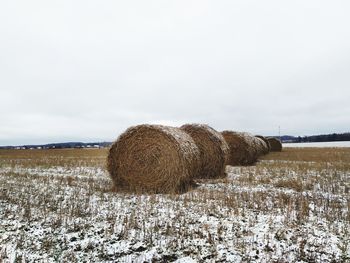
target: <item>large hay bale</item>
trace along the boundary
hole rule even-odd
[[[250,165],[256,162],[259,155],[253,140],[254,136],[247,133],[230,131],[223,131],[222,134],[226,141],[229,147],[229,153],[227,163],[229,165]]]
[[[271,148],[270,151],[282,151],[282,144],[280,140],[276,138],[272,137],[269,137],[268,140]]]
[[[190,135],[195,142],[199,149],[200,153],[200,157],[199,168],[195,178],[216,178],[225,176],[225,169],[226,159],[228,154],[229,148],[225,140],[222,135],[211,127],[207,125],[203,124],[187,124],[179,127],[184,131]]]
[[[246,132],[240,132],[241,136],[243,136],[243,137],[246,142],[247,143],[249,152],[251,157],[251,162],[247,164],[249,165],[250,164],[254,164],[261,155],[263,155],[263,151],[264,151],[263,147],[260,141],[260,140],[250,133]]]
[[[263,141],[263,153],[265,154],[269,153],[270,149],[270,145],[268,139],[266,137],[259,135],[254,136],[256,137]]]
[[[256,154],[257,154],[259,158],[262,155],[266,154],[267,148],[267,147],[264,141],[259,138],[258,138],[254,136],[253,142],[255,146],[256,150]]]
[[[186,133],[179,128],[157,125],[139,125],[130,128],[123,133],[111,146],[107,160],[107,168],[117,190],[153,193],[180,193],[189,189],[193,184],[193,180],[194,176],[197,172],[199,163],[199,150],[192,138]]]

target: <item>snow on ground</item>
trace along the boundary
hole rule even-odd
[[[338,141],[336,142],[319,142],[301,143],[283,143],[283,147],[350,147],[350,141]]]
[[[0,161],[0,262],[7,262],[132,262],[326,262],[347,262],[350,258],[350,196],[350,169],[348,164],[308,162],[276,161],[260,161],[256,166],[244,167],[227,167],[227,179],[198,181],[199,187],[183,195],[136,195],[111,192],[111,183],[107,174],[99,164],[95,167],[89,165],[61,166],[54,162],[34,167],[16,161],[14,166]]]

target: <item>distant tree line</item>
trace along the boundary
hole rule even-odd
[[[350,141],[350,133],[334,133],[332,134],[317,135],[307,136],[302,136],[304,137],[299,136],[294,138],[293,141],[296,142],[321,142],[340,141]]]
[[[111,142],[94,142],[90,143],[74,142],[68,142],[64,143],[56,143],[40,145],[32,145],[12,146],[0,146],[0,149],[57,149],[76,148],[100,148],[109,147],[111,144]]]

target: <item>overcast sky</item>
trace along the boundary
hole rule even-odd
[[[66,0],[54,1],[0,0],[0,145],[40,143],[71,141],[112,141],[129,126],[144,123],[156,123],[174,125],[196,122],[206,123],[219,130],[229,129],[247,131],[257,134],[272,135],[278,134],[279,125],[283,134],[304,135],[350,131],[350,1],[322,1],[318,0],[286,1],[236,1],[148,0],[108,1]]]

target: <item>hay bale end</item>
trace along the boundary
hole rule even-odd
[[[199,160],[199,150],[192,138],[186,133],[178,128],[159,125],[139,125],[127,129],[110,147],[107,159],[107,169],[114,184],[116,190],[137,192],[138,193],[180,193],[189,190],[193,185],[193,179],[198,170]]]
[[[282,144],[280,140],[276,138],[272,137],[269,137],[268,139],[271,149],[271,151],[282,151]]]

